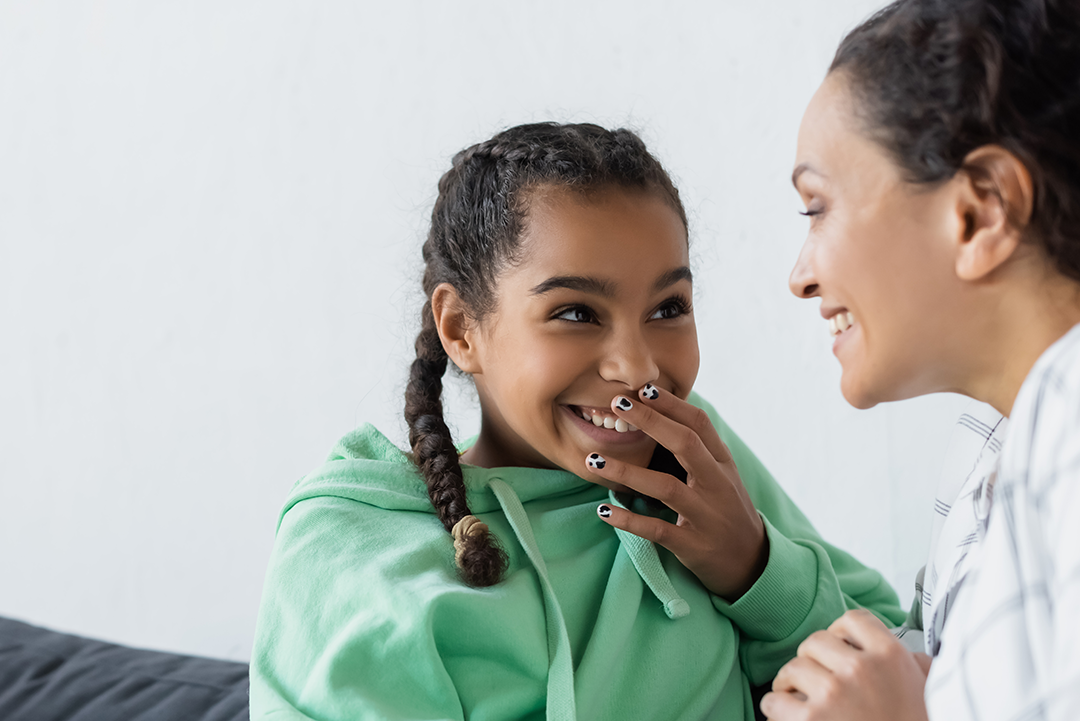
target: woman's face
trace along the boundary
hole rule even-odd
[[[789,281],[792,292],[802,298],[821,297],[821,316],[830,323],[821,329],[833,334],[833,351],[843,368],[842,392],[851,405],[860,408],[953,387],[950,368],[965,331],[957,326],[960,285],[956,275],[952,240],[962,233],[963,218],[957,215],[952,180],[932,187],[905,182],[901,170],[882,147],[867,137],[856,115],[844,74],[834,72],[826,79],[809,104],[801,124],[793,181],[805,204],[811,227]]]
[[[520,262],[505,269],[498,278],[495,310],[481,321],[475,337],[479,371],[473,374],[481,401],[483,424],[477,444],[465,454],[464,461],[486,466],[559,467],[588,478],[585,459],[592,451],[644,466],[650,458],[656,443],[641,431],[611,426],[615,420],[609,406],[616,395],[633,395],[648,382],[686,398],[696,378],[699,360],[685,227],[676,212],[657,194],[609,188],[585,197],[558,190],[538,190],[532,198],[522,239]]]

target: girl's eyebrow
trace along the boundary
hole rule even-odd
[[[614,285],[608,281],[594,277],[584,276],[552,276],[531,289],[530,294],[535,295],[541,295],[556,289],[564,288],[592,294],[607,298],[612,298],[616,295]],[[661,275],[654,284],[654,291],[662,290],[682,280],[692,281],[692,273],[689,267],[682,266]]]
[[[654,290],[659,291],[667,288],[682,280],[686,280],[693,283],[692,273],[689,267],[682,266],[666,273],[659,277],[654,286]]]
[[[615,289],[610,282],[597,278],[585,276],[553,276],[534,287],[531,291],[531,295],[540,295],[559,288],[564,288],[588,293],[608,298],[614,297]]]

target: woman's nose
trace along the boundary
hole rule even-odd
[[[818,295],[819,286],[814,273],[812,260],[813,250],[813,242],[808,238],[804,243],[789,278],[789,287],[792,293],[800,298],[811,298]]]

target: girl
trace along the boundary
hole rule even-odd
[[[953,503],[945,522],[969,523],[965,549],[928,579],[934,614],[944,619],[940,636],[927,626],[932,666],[907,653],[875,619],[854,612],[808,640],[780,674],[761,708],[775,719],[1032,719],[1075,719],[1080,712],[1080,408],[1080,27],[1080,4],[1073,0],[898,0],[855,30],[842,43],[827,77],[806,111],[800,131],[794,180],[810,217],[810,232],[790,281],[796,296],[822,299],[821,312],[831,325],[845,396],[857,408],[938,391],[960,392],[988,403],[1009,420],[996,467],[973,469],[974,490]],[[997,429],[981,429],[989,444]]]
[[[828,625],[848,608],[868,607],[892,624],[904,617],[884,580],[820,538],[759,462],[710,408],[690,392],[699,368],[685,212],[668,175],[633,133],[587,125],[538,124],[512,128],[458,154],[441,181],[424,252],[426,304],[405,399],[411,452],[405,455],[370,425],[345,436],[322,467],[296,484],[281,515],[261,606],[251,669],[252,719],[755,718],[750,686],[768,682],[808,634]],[[456,447],[441,413],[441,379],[450,362],[474,380],[483,414],[479,436]],[[664,539],[676,555],[605,523],[627,505],[674,530]],[[725,550],[714,559],[694,543],[701,528],[724,537]],[[646,483],[665,506],[623,493],[629,483]],[[699,475],[720,480],[699,494]]]

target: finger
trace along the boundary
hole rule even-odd
[[[761,712],[769,719],[776,721],[794,721],[806,718],[807,710],[805,696],[796,692],[769,692],[763,696],[760,705]]]
[[[811,659],[803,657],[796,657],[782,667],[773,681],[772,690],[778,692],[800,692],[809,698],[822,697],[824,691],[836,682],[834,674],[817,662]]]
[[[812,660],[831,672],[838,673],[851,669],[857,662],[857,656],[860,652],[843,639],[830,631],[818,631],[810,636],[801,643],[797,652],[799,657]]]
[[[606,458],[597,453],[592,453],[584,461],[589,472],[605,481],[604,485],[612,487],[628,488],[659,501],[678,512],[680,507],[692,504],[690,497],[692,493],[687,486],[671,475],[626,463],[617,459]]]
[[[732,459],[730,451],[720,437],[707,413],[670,392],[654,386],[650,382],[637,392],[638,397],[645,405],[672,420],[695,431],[712,456],[719,462],[724,463]]]
[[[856,609],[847,612],[829,627],[829,631],[857,649],[871,651],[878,651],[891,645],[900,643],[883,622],[870,612],[864,609]]]
[[[916,661],[924,675],[928,675],[932,664],[932,658],[925,653],[917,652],[914,655]]]
[[[616,396],[611,403],[611,408],[614,413],[631,425],[635,426],[672,452],[683,467],[691,474],[700,473],[717,462],[705,444],[698,430],[675,421],[641,402],[635,403],[625,396]]]
[[[596,510],[601,519],[610,525],[667,548],[677,555],[683,530],[674,525],[653,517],[643,516],[611,504],[600,504]]]

